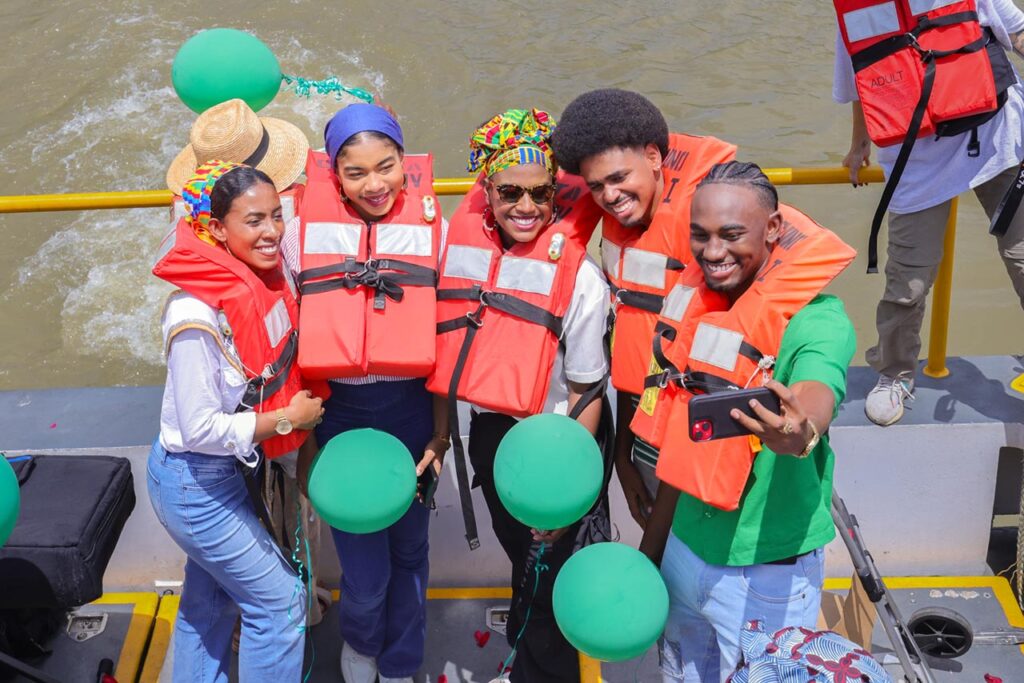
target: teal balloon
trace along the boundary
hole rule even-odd
[[[4,545],[12,532],[18,517],[20,502],[20,492],[17,477],[5,457],[0,456],[0,546]]]
[[[243,31],[225,28],[215,28],[199,32],[183,44],[173,60],[171,77],[174,89],[184,104],[197,113],[230,99],[238,98],[243,100],[257,112],[274,99],[281,85],[282,75],[278,60],[270,49],[256,37]]]
[[[402,517],[411,505],[416,489],[415,463],[410,452],[400,440],[389,434],[374,429],[360,429],[341,433],[330,440],[316,457],[310,471],[308,485],[309,497],[317,513],[333,527],[350,533],[365,534],[385,529]]]
[[[508,431],[497,449],[494,464],[494,481],[500,500],[511,515],[527,526],[539,530],[554,530],[569,526],[583,517],[595,503],[601,490],[604,476],[604,464],[599,446],[590,432],[575,420],[562,415],[548,413],[526,417]]]
[[[620,543],[606,542],[589,546],[574,554],[563,566],[556,578],[553,591],[553,609],[556,621],[566,639],[580,651],[595,659],[612,662],[623,661],[640,656],[652,646],[661,634],[667,621],[669,605],[668,592],[659,571],[649,559],[637,550]]]

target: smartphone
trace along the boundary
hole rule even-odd
[[[418,483],[417,488],[420,498],[420,502],[429,509],[433,509],[433,500],[439,481],[438,463],[436,461],[431,463],[417,479]]]
[[[749,416],[758,418],[749,404],[750,400],[755,399],[769,410],[777,414],[781,411],[778,396],[766,388],[758,388],[726,391],[697,395],[689,401],[689,436],[692,441],[701,442],[750,434],[749,430],[731,417],[730,413],[734,408]]]

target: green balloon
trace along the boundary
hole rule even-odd
[[[5,457],[0,456],[0,546],[4,545],[12,532],[17,520],[20,503],[20,493],[17,477]]]
[[[399,439],[389,434],[373,429],[359,429],[341,433],[330,440],[315,459],[310,471],[308,486],[309,497],[317,513],[333,527],[346,532],[362,534],[371,533],[385,529],[403,516],[412,503],[416,488],[415,464],[409,451]]]
[[[281,85],[282,75],[277,58],[263,42],[251,34],[236,29],[216,28],[199,32],[183,44],[174,58],[171,75],[174,88],[181,100],[197,114],[217,104],[236,98],[244,100],[254,111],[258,111],[274,99]]]
[[[604,476],[604,464],[599,446],[590,432],[575,420],[562,415],[548,413],[526,417],[508,431],[497,449],[494,464],[494,481],[500,500],[512,516],[529,527],[540,530],[554,530],[568,526],[582,518],[594,504],[601,490]]]
[[[637,550],[620,543],[604,542],[586,547],[575,554],[565,563],[556,578],[553,590],[553,609],[556,621],[566,639],[580,651],[595,659],[613,662],[628,660],[643,654],[663,632],[668,615],[669,602],[667,590],[659,571],[649,559]]]

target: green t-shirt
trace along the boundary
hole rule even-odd
[[[738,509],[729,513],[713,507],[682,492],[673,519],[673,533],[706,562],[717,565],[744,566],[786,558],[821,547],[835,536],[830,510],[834,456],[826,434],[809,457],[802,459],[787,455],[777,455],[767,448],[758,453]],[[833,296],[819,295],[793,316],[784,333],[773,373],[774,378],[788,386],[801,381],[817,381],[831,388],[835,396],[836,412],[845,395],[847,369],[855,351],[855,332],[841,301]]]

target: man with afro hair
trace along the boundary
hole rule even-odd
[[[655,374],[651,367],[653,330],[665,296],[689,257],[689,223],[690,201],[697,185],[713,165],[733,159],[737,148],[716,138],[670,133],[664,116],[652,102],[638,93],[619,89],[600,89],[581,94],[568,105],[551,137],[558,164],[568,172],[583,176],[595,200],[604,211],[601,248],[603,268],[612,286],[614,319],[612,334],[611,381],[618,391],[615,465],[632,517],[644,528],[659,483],[655,475],[658,450],[635,436],[629,428],[648,374]]]

